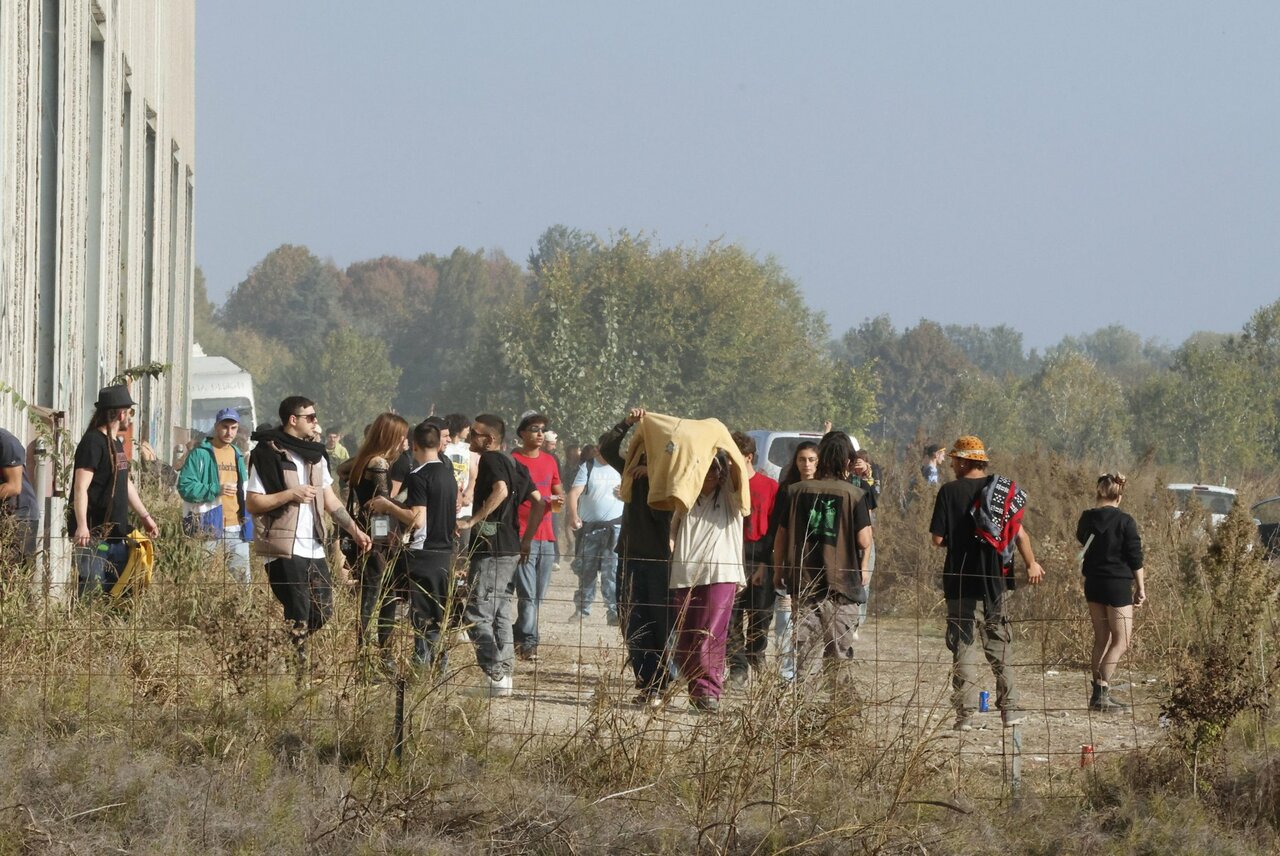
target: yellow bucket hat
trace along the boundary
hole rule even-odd
[[[977,436],[967,435],[959,438],[955,443],[953,448],[949,453],[949,457],[985,462],[989,462],[983,443]]]

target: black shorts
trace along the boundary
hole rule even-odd
[[[1110,577],[1093,577],[1087,576],[1083,579],[1086,601],[1112,607],[1125,607],[1133,604],[1133,590],[1134,580]]]

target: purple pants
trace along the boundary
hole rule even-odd
[[[727,630],[735,599],[737,585],[727,582],[671,590],[672,619],[675,625],[675,656],[680,675],[687,680],[691,697],[719,699],[722,692],[726,658]]]

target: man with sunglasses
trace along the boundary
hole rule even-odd
[[[476,694],[491,697],[511,696],[514,661],[511,596],[514,592],[517,567],[521,559],[529,555],[532,541],[545,512],[545,505],[525,466],[500,451],[505,432],[505,422],[492,414],[481,414],[475,418],[470,437],[471,448],[479,457],[471,518],[458,520],[458,530],[472,532],[471,561],[468,574],[468,600],[465,617],[476,653],[477,664],[485,674],[485,683],[477,689]],[[523,536],[519,535],[517,507],[526,500],[531,504]]]
[[[73,556],[78,578],[78,595],[85,596],[115,585],[128,559],[127,537],[131,529],[128,517],[130,508],[140,517],[147,535],[153,539],[159,536],[158,526],[146,509],[130,477],[130,463],[125,451],[123,436],[132,423],[134,402],[127,386],[117,385],[100,389],[89,428],[76,448],[73,467],[72,496],[67,515],[68,531],[74,542]]]
[[[350,534],[362,553],[371,547],[371,539],[354,521],[334,491],[324,443],[317,435],[318,418],[313,400],[300,396],[287,397],[279,406],[280,427],[254,432],[253,439],[258,443],[251,454],[246,503],[248,511],[255,516],[255,553],[267,559],[266,570],[272,592],[281,603],[290,626],[300,665],[306,665],[306,639],[325,624],[332,613],[332,588],[325,550],[326,534],[322,512],[328,512],[331,518]]]

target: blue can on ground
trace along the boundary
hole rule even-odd
[[[989,691],[981,691],[979,694],[979,712],[989,712],[989,702],[990,696]]]

